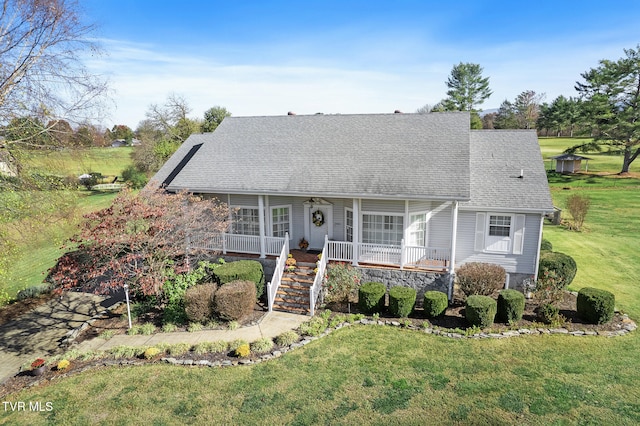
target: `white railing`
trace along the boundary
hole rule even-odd
[[[289,252],[289,239],[288,234],[285,234],[284,243],[282,246],[279,257],[278,256],[276,260],[276,264],[273,276],[271,281],[267,284],[268,300],[268,309],[270,313],[273,309],[274,301],[282,278]]]
[[[353,259],[353,243],[349,242],[341,241],[329,241],[327,245],[327,257],[329,260],[351,262]]]
[[[358,246],[359,255],[358,262],[380,264],[401,265],[401,246],[393,245],[379,244],[359,243]]]
[[[260,254],[260,237],[251,235],[233,234],[224,233],[216,234],[203,234],[201,233],[190,236],[190,248],[209,250],[219,250],[224,254],[230,252],[256,254]],[[270,255],[278,255],[286,239],[288,245],[288,235],[284,238],[280,237],[265,237],[265,254]]]
[[[450,261],[450,248],[425,247],[398,245],[371,244],[365,243],[358,243],[358,262],[391,265],[403,267],[406,266],[431,269],[445,269],[448,265]],[[327,252],[327,260],[334,261],[353,262],[354,244],[350,242],[338,241],[328,241]]]
[[[328,238],[329,237],[325,236],[325,242],[319,259],[317,263],[317,270],[312,287],[310,289],[310,315],[314,316],[315,311],[315,307],[317,302],[318,297],[322,291],[322,287],[324,282],[324,278],[327,266],[329,256],[328,255],[328,251],[329,243]]]
[[[438,268],[445,268],[448,266],[450,259],[450,249],[446,248],[425,247],[413,246],[404,246],[404,259],[403,266],[424,267],[437,269]]]

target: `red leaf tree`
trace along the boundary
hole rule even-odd
[[[116,197],[110,207],[86,215],[79,232],[71,241],[78,243],[78,249],[63,256],[49,276],[60,290],[81,287],[90,287],[98,293],[107,293],[113,289],[121,288],[126,282],[132,291],[146,295],[159,295],[169,272],[180,273],[188,269],[187,242],[189,237],[199,233],[214,234],[224,232],[228,229],[229,209],[227,205],[214,199],[205,199],[186,192],[170,194],[161,189],[148,187],[137,194],[125,189]]]

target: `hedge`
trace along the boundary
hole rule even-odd
[[[259,299],[264,295],[265,279],[262,265],[260,262],[252,260],[239,260],[241,261],[228,262],[216,267],[213,271],[213,278],[217,284],[222,285],[230,282],[239,280],[246,281],[250,281],[254,283],[256,288],[256,298]]]
[[[434,318],[444,314],[448,306],[448,297],[445,293],[438,291],[427,291],[424,295],[423,304],[424,312],[427,318]]]
[[[386,290],[386,286],[380,282],[367,282],[362,284],[358,290],[358,306],[361,312],[369,314],[374,313],[380,313],[384,307]]]
[[[185,293],[184,300],[186,314],[189,320],[193,322],[201,322],[201,324],[213,316],[213,299],[218,285],[214,283],[205,283],[188,288]]]
[[[254,309],[256,296],[254,283],[250,281],[242,281],[238,280],[226,284],[219,288],[215,293],[213,301],[213,309],[215,314],[222,319],[230,321],[237,320],[251,313]]]
[[[565,289],[573,280],[577,271],[577,266],[573,258],[570,256],[560,252],[543,252],[540,257],[538,277],[539,279],[544,277],[546,272],[549,271],[555,272],[560,285]]]
[[[497,301],[497,317],[498,321],[506,323],[512,323],[521,320],[523,315],[525,304],[525,298],[522,292],[511,289],[505,289],[500,292]]]
[[[484,328],[493,324],[497,310],[497,304],[496,300],[488,296],[478,295],[471,295],[466,299],[465,316],[468,322],[473,326],[478,326]]]
[[[603,324],[608,322],[612,319],[614,314],[615,300],[614,294],[605,290],[589,287],[585,287],[578,292],[577,301],[577,310],[578,316],[590,323],[597,324]]]
[[[407,287],[397,286],[391,288],[389,292],[389,311],[394,316],[402,318],[408,317],[411,313],[415,304],[417,294],[415,289]]]
[[[477,262],[470,262],[462,265],[456,271],[456,279],[460,290],[465,296],[476,295],[483,295],[488,296],[492,295],[504,286],[506,278],[506,274],[505,270],[502,266],[494,264]]]

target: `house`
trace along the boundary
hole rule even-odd
[[[570,153],[566,153],[549,158],[556,161],[556,165],[555,172],[560,173],[566,174],[579,172],[581,169],[581,164],[582,160],[585,160],[585,171],[588,171],[588,162],[589,158]]]
[[[262,117],[227,117],[213,133],[191,135],[154,177],[169,191],[187,190],[219,199],[234,208],[229,233],[205,240],[194,235],[193,245],[233,252],[284,256],[283,246],[295,248],[303,237],[311,249],[324,250],[323,259],[350,262],[365,271],[369,280],[379,276],[386,280],[394,273],[405,274],[397,280],[404,285],[416,285],[420,292],[434,288],[447,291],[451,298],[455,268],[466,262],[487,262],[502,265],[508,273],[507,287],[520,287],[524,279],[536,275],[544,213],[554,210],[535,130],[470,130],[468,112],[422,114],[298,115]]]

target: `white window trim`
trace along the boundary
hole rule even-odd
[[[347,237],[348,233],[347,232],[348,227],[347,220],[347,212],[351,212],[352,218],[351,231],[352,241],[349,242],[353,242],[354,236],[356,235],[355,232],[354,226],[355,222],[353,214],[353,209],[348,207],[345,207],[344,226],[344,237],[345,241],[349,241]]]
[[[408,215],[407,224],[403,224],[407,230],[406,239],[406,244],[412,246],[411,241],[411,234],[417,232],[412,229],[413,224],[411,221],[411,216],[424,215],[424,221],[425,229],[422,230],[424,243],[421,247],[428,247],[428,231],[430,215],[430,211],[418,211],[414,212],[409,212]]]
[[[478,252],[501,254],[514,254],[518,255],[523,254],[524,248],[524,236],[525,232],[526,216],[523,214],[500,212],[476,212],[476,222],[475,235],[474,250]],[[507,216],[511,218],[510,222],[509,239],[509,250],[493,250],[487,249],[487,240],[489,236],[490,216]]]
[[[232,218],[231,229],[233,234],[233,232],[235,223],[235,216],[240,209],[249,209],[258,210],[258,215],[260,215],[260,210],[259,206],[241,205],[235,205],[231,207],[232,213]],[[234,233],[236,235],[248,235],[246,234],[236,234]],[[259,230],[257,236],[259,236]]]
[[[376,212],[373,211],[362,211],[360,215],[360,221],[359,221],[361,229],[359,233],[361,240],[365,239],[363,238],[364,229],[364,215],[387,216],[394,216],[402,218],[402,239],[404,239],[404,233],[406,224],[405,223],[405,214],[403,213]],[[388,244],[386,243],[366,243],[369,244]],[[363,241],[358,241],[361,242]]]
[[[291,204],[284,205],[277,205],[269,207],[269,235],[273,238],[273,224],[274,226],[273,217],[273,210],[280,208],[287,208],[289,211],[289,239],[291,242],[293,238],[292,217],[293,210]]]

